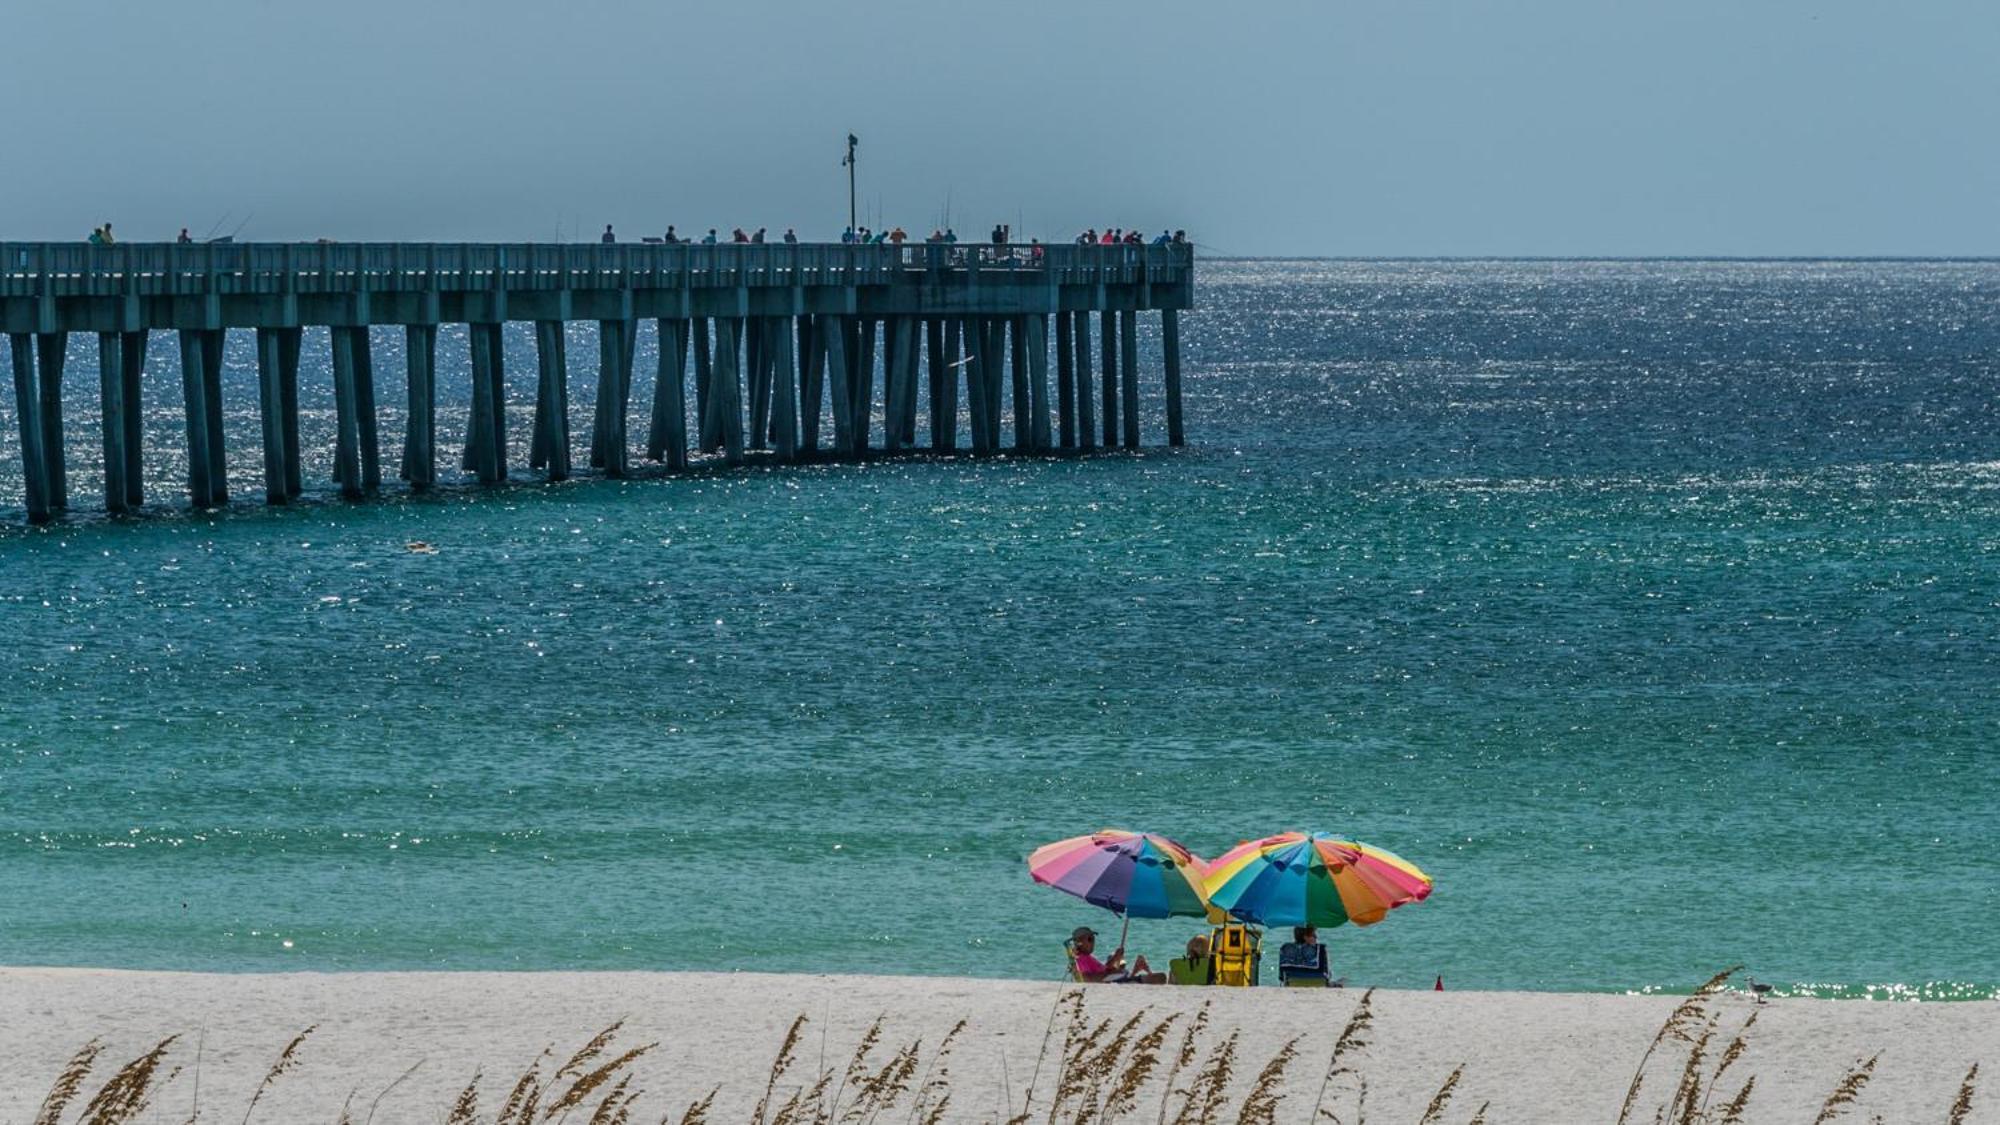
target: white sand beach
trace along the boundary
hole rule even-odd
[[[871,1022],[883,1018],[876,1068],[912,1039],[924,1042],[910,1092],[877,1120],[918,1120],[913,1101],[936,1044],[958,1020],[968,1023],[948,1057],[949,1121],[1004,1121],[1020,1113],[1032,1082],[1031,1120],[1047,1121],[1065,1025],[1060,1019],[1036,1075],[1054,1006],[1065,985],[953,978],[671,973],[484,973],[196,974],[31,968],[0,972],[0,1121],[28,1121],[73,1052],[95,1036],[106,1046],[71,1113],[116,1069],[169,1035],[178,1035],[159,1073],[182,1069],[158,1091],[146,1120],[183,1121],[198,1101],[204,1119],[238,1120],[281,1047],[308,1024],[318,1027],[257,1105],[255,1121],[335,1121],[345,1104],[358,1121],[439,1122],[477,1071],[480,1120],[491,1120],[517,1075],[550,1045],[558,1064],[614,1019],[627,1021],[614,1049],[659,1043],[630,1066],[630,1121],[680,1120],[689,1104],[719,1087],[710,1120],[749,1121],[789,1024],[806,1015],[798,1060],[778,1086],[777,1101],[811,1082],[821,1066],[839,1075]],[[1679,998],[1455,991],[1375,993],[1375,1021],[1352,1064],[1365,1083],[1367,1120],[1416,1122],[1452,1070],[1465,1067],[1441,1121],[1468,1122],[1486,1102],[1486,1122],[1613,1122],[1638,1061]],[[1969,1065],[2000,1073],[2000,1002],[1906,1003],[1780,999],[1758,1007],[1747,995],[1723,994],[1714,1005],[1726,1037],[1754,1010],[1759,1018],[1717,1096],[1717,1105],[1756,1075],[1747,1121],[1808,1121],[1854,1063],[1880,1051],[1880,1060],[1849,1118],[1944,1122]],[[1297,1057],[1285,1071],[1276,1122],[1308,1122],[1334,1043],[1362,992],[1153,988],[1099,985],[1085,989],[1085,1019],[1119,1022],[1150,1006],[1142,1031],[1166,1014],[1182,1014],[1164,1041],[1167,1057],[1201,1005],[1211,1005],[1202,1051],[1239,1032],[1240,1048],[1222,1117],[1235,1121],[1243,1094],[1280,1045],[1298,1036]],[[1685,1049],[1673,1044],[1656,1055],[1634,1117],[1647,1120],[1680,1078]],[[1156,1121],[1170,1057],[1146,1083],[1128,1117]],[[1320,1103],[1351,1122],[1358,1090],[1342,1078]],[[2000,1088],[1975,1098],[1971,1121],[2000,1121]]]

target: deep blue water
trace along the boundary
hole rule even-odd
[[[1205,263],[1186,337],[1190,449],[1069,461],[939,459],[543,486],[262,510],[249,341],[230,350],[232,511],[198,517],[175,503],[178,378],[163,336],[149,366],[151,514],[118,524],[84,514],[44,531],[21,527],[12,396],[0,408],[0,800],[0,962],[193,968],[758,968],[1055,976],[1061,935],[1101,914],[1027,882],[1021,860],[1036,843],[1111,824],[1165,831],[1212,855],[1245,836],[1297,826],[1345,833],[1395,849],[1437,877],[1436,894],[1373,928],[1328,933],[1338,972],[1386,985],[1608,989],[1685,985],[1726,964],[1828,994],[1991,995],[2000,990],[2000,819],[2000,263]],[[72,492],[87,507],[95,490],[94,353],[78,338],[69,373]],[[307,336],[308,478],[324,488],[331,460],[324,340]],[[387,465],[399,450],[400,336],[377,337]],[[467,392],[463,340],[445,337],[439,364],[454,438]],[[1135,922],[1133,947],[1162,956],[1192,932],[1184,922]],[[514,336],[515,438],[527,436],[529,339]],[[1144,336],[1148,442],[1160,437],[1157,341]],[[594,380],[579,361],[571,390],[580,435]]]

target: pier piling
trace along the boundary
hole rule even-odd
[[[1047,354],[1047,315],[1033,314],[1023,318],[1029,377],[1030,445],[1036,451],[1048,451],[1051,447]]]
[[[125,384],[122,367],[125,358],[121,332],[107,331],[98,334],[105,507],[108,513],[121,514],[128,509],[125,475],[126,455]]]
[[[961,369],[965,366],[965,319],[957,317],[946,318],[944,332],[944,369],[941,375],[941,433],[940,452],[950,452],[956,449],[958,436],[959,402],[958,389]]]
[[[1136,451],[1140,446],[1140,421],[1138,413],[1138,390],[1136,312],[1120,311],[1115,313],[1120,325],[1120,349],[1122,400],[1121,408],[1125,449]]]
[[[143,372],[147,356],[149,333],[146,329],[121,331],[121,373],[124,383],[123,392],[125,428],[124,462],[126,491],[124,512],[135,511],[143,504],[144,491],[143,428],[144,423]]]
[[[62,380],[67,353],[68,335],[66,331],[39,333],[36,338],[40,395],[41,447],[46,466],[45,488],[48,506],[54,512],[68,509],[65,442],[62,401]]]
[[[1058,311],[1055,315],[1056,335],[1055,347],[1057,359],[1057,435],[1059,447],[1065,450],[1076,448],[1076,410],[1074,345],[1072,341],[1072,320],[1069,314]]]
[[[687,320],[664,318],[657,321],[658,343],[658,361],[648,438],[647,455],[650,460],[663,462],[671,469],[686,468],[688,455],[684,383],[688,348]]]
[[[286,453],[279,328],[260,327],[255,330],[259,393],[258,398],[266,501],[270,504],[283,504],[289,499],[286,483]]]
[[[788,318],[771,318],[768,325],[769,337],[766,354],[770,357],[772,391],[775,400],[772,422],[772,439],[778,456],[785,460],[794,460],[798,454],[799,430],[795,360],[793,353],[794,329]]]
[[[413,324],[406,326],[405,338],[407,382],[407,409],[405,441],[401,475],[417,491],[427,490],[436,484],[436,401],[435,358],[437,329],[435,324]]]
[[[190,502],[196,508],[210,508],[217,502],[211,487],[212,464],[209,449],[209,413],[205,401],[207,381],[203,373],[205,350],[200,329],[182,329],[179,333],[183,397],[185,416]]]
[[[42,446],[39,381],[35,363],[33,338],[25,333],[14,333],[9,336],[14,379],[16,411],[22,453],[25,507],[29,521],[36,524],[48,522],[52,517],[47,490],[47,461]]]
[[[1107,450],[1117,448],[1120,436],[1118,418],[1119,409],[1118,368],[1119,339],[1116,311],[1106,308],[1100,314],[1100,378],[1102,425],[1102,445]]]
[[[336,440],[333,481],[344,499],[358,499],[364,494],[360,461],[360,429],[357,382],[358,348],[365,348],[365,338],[358,342],[356,328],[338,325],[330,330],[330,339],[336,418]]]
[[[1095,428],[1091,379],[1090,315],[1088,311],[1073,312],[1074,324],[1076,399],[1078,415],[1078,449],[1085,451],[1095,449]]]
[[[565,339],[570,321],[599,322],[598,381],[588,460],[608,476],[626,475],[636,451],[628,428],[639,321],[653,320],[660,348],[643,454],[671,470],[686,469],[695,450],[735,463],[765,448],[783,462],[833,449],[839,457],[869,457],[879,411],[882,452],[958,450],[964,425],[974,453],[1033,452],[1139,446],[1138,315],[1159,312],[1168,444],[1185,444],[1178,312],[1192,305],[1192,257],[1186,247],[901,245],[346,245],[0,243],[0,329],[8,334],[27,519],[43,523],[68,507],[63,375],[70,332],[96,333],[105,511],[117,516],[144,504],[144,371],[149,331],[178,332],[190,502],[205,509],[228,501],[227,332],[254,331],[256,425],[265,501],[279,505],[302,495],[298,365],[304,329],[327,330],[334,388],[333,481],[351,499],[380,488],[380,413],[370,331],[377,326],[403,327],[408,401],[397,474],[417,490],[438,484],[436,342],[439,324],[466,325],[472,390],[457,465],[484,484],[507,480],[506,323],[533,323],[538,366],[528,463],[554,481],[572,473]],[[1057,349],[1053,400],[1047,352]],[[1091,356],[1092,319],[1098,321],[1098,356]]]

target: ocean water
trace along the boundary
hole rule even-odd
[[[177,504],[176,369],[163,335],[149,366],[150,513],[24,528],[10,395],[1,410],[0,963],[208,969],[619,968],[961,973],[1055,979],[1068,928],[1109,917],[1027,881],[1022,858],[1038,843],[1112,824],[1168,833],[1211,855],[1245,837],[1295,827],[1345,833],[1401,852],[1437,878],[1435,895],[1374,927],[1327,932],[1337,972],[1381,985],[1599,990],[1680,988],[1736,962],[1787,991],[1957,999],[2000,992],[2000,293],[2000,263],[1208,262],[1185,323],[1190,449],[1065,461],[933,459],[564,484],[262,509],[249,341],[230,343],[232,510],[203,517]],[[72,492],[92,505],[94,355],[79,337],[69,373]],[[307,337],[308,475],[325,487],[331,447],[324,338]],[[467,396],[463,339],[445,336],[439,365],[454,435]],[[1190,923],[1135,921],[1130,945],[1163,960],[1194,930]],[[526,438],[528,342],[513,337],[514,437]],[[379,397],[400,400],[399,337],[378,336]],[[1151,324],[1144,340],[1149,442],[1161,436]],[[579,361],[572,389],[580,437],[594,379]],[[385,409],[385,463],[394,467],[399,419]]]

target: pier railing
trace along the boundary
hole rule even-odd
[[[175,243],[0,243],[0,297],[171,296],[351,292],[526,290],[891,284],[972,273],[1035,274],[1054,284],[1182,284],[1192,271],[1192,249],[1184,245],[1005,245],[925,242],[900,244],[726,244]]]

